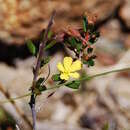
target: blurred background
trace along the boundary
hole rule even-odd
[[[39,36],[44,28],[46,28],[52,11],[56,9],[57,13],[55,18],[55,22],[52,30],[57,33],[65,30],[69,26],[80,27],[82,26],[81,22],[83,13],[86,12],[97,14],[96,29],[100,31],[101,35],[95,46],[96,47],[95,52],[97,56],[95,67],[84,68],[85,72],[90,75],[107,71],[114,69],[118,69],[126,67],[130,67],[130,0],[0,0],[0,92],[0,101],[3,101],[10,97],[16,97],[27,93],[33,79],[32,68],[34,63],[34,59],[30,54],[26,46],[26,39],[32,39],[38,47],[38,42]],[[36,108],[37,112],[37,130],[102,130],[105,124],[109,123],[109,130],[130,130],[130,72],[120,72],[101,77],[96,78],[86,83],[87,82],[82,83],[80,90],[75,91],[65,88],[58,89],[52,97],[48,98],[46,97],[53,91],[44,93],[37,100]],[[30,127],[31,115],[28,103],[30,98],[26,97],[10,103],[0,103],[0,130],[27,130],[31,129]],[[51,70],[51,74],[57,72],[56,65],[58,61],[62,60],[65,55],[70,53],[62,44],[58,44],[55,48],[51,49],[47,54],[54,56],[50,62]],[[47,70],[45,67],[43,74],[47,75]],[[50,85],[52,84],[50,79],[47,84]]]

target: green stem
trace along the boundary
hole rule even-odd
[[[106,75],[117,72],[130,71],[130,70],[129,66],[128,68],[118,69],[105,72],[93,75],[84,77],[78,80],[81,81],[85,81],[86,80],[87,81],[93,79],[93,78]]]
[[[105,72],[96,74],[95,75],[87,76],[84,77],[79,79],[79,81],[87,81],[97,77],[107,75],[113,73],[119,72],[130,71],[130,68],[125,68],[121,69],[118,69]],[[31,95],[31,93],[29,93],[15,98],[11,98],[7,100],[3,101],[0,102],[1,103],[6,103],[16,100],[23,98],[24,98]],[[45,90],[44,92],[47,91],[51,90],[56,89],[70,82],[69,80],[68,82],[62,83],[64,84],[55,85],[54,87],[50,87]]]
[[[0,104],[6,103],[20,99],[30,96],[31,96],[32,93],[28,93],[26,94],[18,97],[12,98],[11,98],[7,100],[0,101]],[[57,85],[56,86],[47,88],[44,92],[47,91],[55,89],[61,87]]]
[[[17,97],[13,98],[9,98],[8,100],[0,101],[0,105],[2,103],[6,103],[16,100],[30,96],[31,96],[31,93],[27,93],[27,94]]]

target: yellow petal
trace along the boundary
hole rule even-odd
[[[65,57],[63,62],[65,70],[68,71],[72,70],[70,68],[70,67],[72,64],[72,58],[70,57]]]
[[[61,63],[60,61],[57,65],[58,70],[62,72],[66,71],[65,70],[62,64]]]
[[[71,72],[77,71],[80,70],[82,65],[81,66],[81,61],[79,60],[77,60],[74,62],[73,63],[71,66]]]
[[[68,80],[69,79],[69,75],[64,73],[63,72],[60,76],[60,78],[64,80]]]
[[[79,73],[76,72],[68,74],[73,78],[79,78],[80,77]]]

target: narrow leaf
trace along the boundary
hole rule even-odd
[[[90,59],[90,61],[89,59],[87,63],[89,68],[89,66],[94,66],[94,64],[95,64],[93,59]]]
[[[46,87],[45,85],[41,85],[39,88],[39,91],[42,92],[48,89]]]
[[[36,83],[36,87],[39,87],[41,83],[46,79],[44,78],[39,78],[37,82]]]
[[[82,48],[82,44],[76,44],[76,48],[78,53],[80,53],[80,52]]]
[[[75,47],[77,43],[75,38],[73,37],[69,39],[69,42],[72,47]]]
[[[60,78],[60,74],[56,74],[52,76],[52,80],[55,81],[60,81],[61,79]]]
[[[48,39],[50,39],[52,37],[53,33],[54,32],[50,31],[48,33]]]
[[[84,32],[88,32],[87,31],[88,22],[86,16],[84,16],[83,19],[83,28]]]
[[[44,49],[45,50],[47,50],[51,48],[57,43],[56,40],[51,41],[49,44],[47,44]]]
[[[41,66],[42,68],[45,64],[49,63],[50,59],[50,57],[48,57],[44,58],[41,62],[40,68]]]
[[[27,46],[31,54],[32,53],[34,56],[36,52],[36,47],[35,46],[31,40],[28,40],[27,42]]]
[[[88,54],[89,53],[92,53],[93,51],[93,47],[92,49],[91,47],[87,49]]]
[[[64,85],[66,86],[73,89],[79,89],[80,83],[80,81],[79,80],[76,80],[72,81]]]

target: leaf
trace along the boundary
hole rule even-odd
[[[76,44],[76,48],[78,53],[80,53],[80,52],[82,48],[82,44]]]
[[[43,91],[47,90],[46,86],[44,85],[39,85],[39,87],[35,87],[34,92],[36,95],[40,95]]]
[[[87,49],[88,54],[89,53],[92,53],[93,51],[93,47],[92,49],[91,47]]]
[[[46,87],[45,85],[41,85],[39,88],[39,91],[42,92],[48,89]]]
[[[95,34],[97,38],[100,37],[100,32],[95,32]]]
[[[39,78],[36,83],[36,86],[38,89],[41,84],[45,79],[46,78]]]
[[[100,35],[98,32],[94,32],[91,36],[91,38],[89,40],[90,44],[94,44],[98,39]]]
[[[50,31],[48,33],[48,39],[50,39],[52,37],[53,33],[54,32]]]
[[[69,40],[69,42],[71,46],[72,47],[76,49],[78,54],[79,52],[80,54],[80,52],[82,48],[82,42],[78,41],[73,37],[72,36]]]
[[[83,64],[87,64],[87,60],[82,59]]]
[[[109,130],[109,124],[107,123],[103,126],[102,130]]]
[[[51,41],[49,44],[47,44],[44,49],[45,50],[47,50],[51,48],[57,43],[56,40]]]
[[[76,39],[73,37],[72,36],[70,40],[69,38],[69,42],[72,47],[75,47],[77,43]]]
[[[27,42],[27,46],[31,54],[32,53],[34,56],[36,52],[36,47],[35,46],[31,40],[28,40]]]
[[[80,83],[80,81],[79,80],[76,80],[72,81],[64,85],[66,86],[73,89],[79,89]]]
[[[55,81],[60,81],[61,79],[60,78],[60,74],[56,74],[52,76],[52,80]]]
[[[83,60],[83,64],[88,64],[88,67],[93,66],[95,65],[93,64],[95,64],[93,59],[92,58],[88,59],[87,61],[85,60]]]
[[[87,31],[88,22],[86,16],[84,16],[83,19],[83,28],[84,32],[88,32]]]
[[[42,84],[45,79],[46,78],[39,78],[37,82],[36,81],[36,86],[34,90],[35,94],[37,95],[41,94],[41,92],[46,90],[47,89],[45,85],[42,85]]]
[[[90,66],[94,66],[94,62],[93,59],[89,59],[91,60],[88,60],[87,65],[88,63],[88,68]]]
[[[41,66],[42,68],[45,64],[49,63],[50,59],[50,57],[48,57],[44,58],[41,62],[40,68]]]

